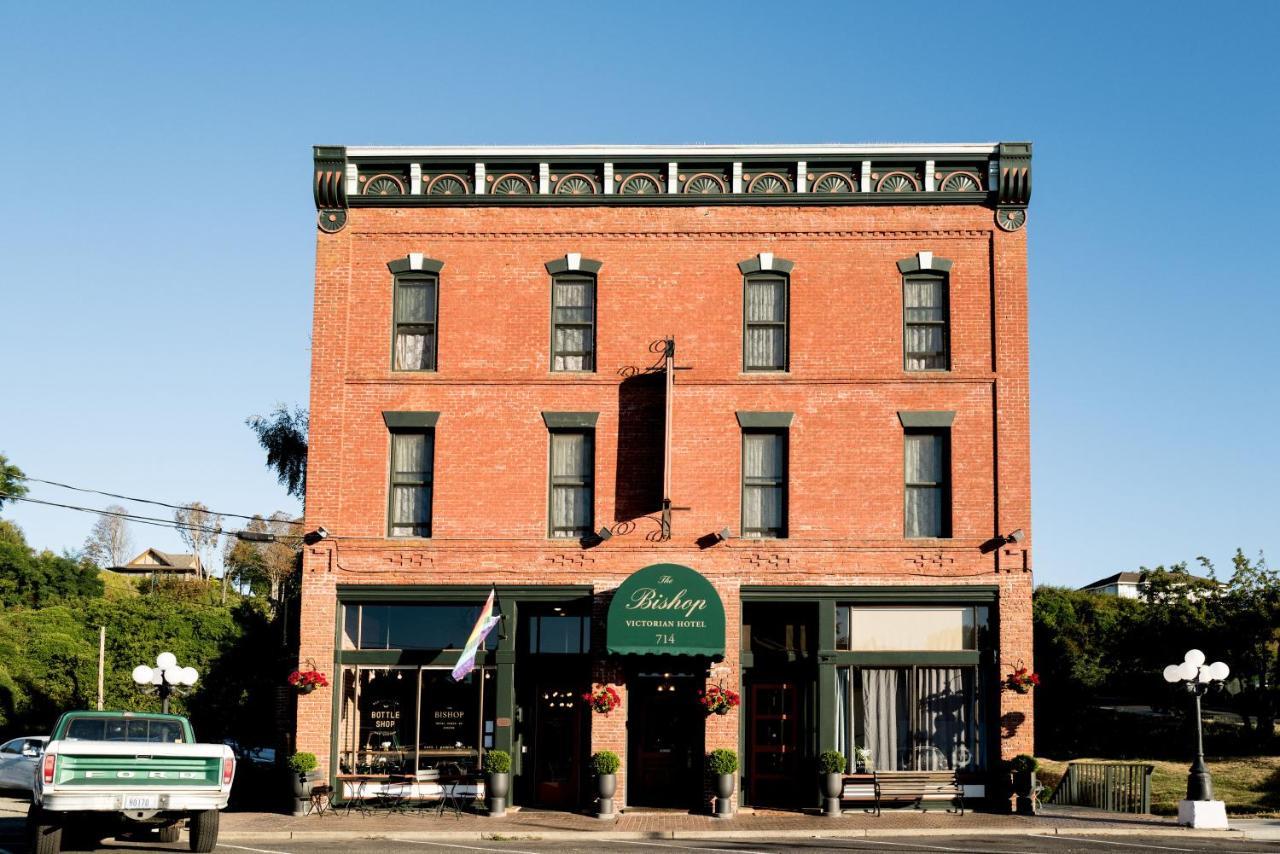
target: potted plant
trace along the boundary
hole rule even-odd
[[[293,815],[306,815],[313,788],[317,782],[323,780],[323,773],[318,770],[318,761],[315,754],[307,752],[298,752],[289,757],[287,763],[293,783],[294,805]]]
[[[496,818],[503,817],[505,814],[510,785],[511,756],[508,752],[500,750],[487,750],[484,755],[482,767],[487,776],[486,785],[486,805],[489,817]]]
[[[707,756],[707,769],[715,778],[715,792],[716,796],[714,813],[715,817],[730,817],[732,813],[732,796],[734,792],[735,779],[739,766],[739,760],[736,752],[728,749],[715,749]]]
[[[621,697],[615,688],[611,685],[606,685],[592,691],[583,694],[582,698],[596,714],[607,715],[621,705]]]
[[[1008,690],[1021,694],[1027,694],[1035,687],[1040,685],[1040,676],[1025,666],[1020,666],[1007,675],[1003,687]]]
[[[597,818],[606,819],[614,817],[613,797],[616,791],[616,774],[622,762],[616,753],[606,750],[597,752],[591,757],[592,765],[597,775],[599,804]]]
[[[1012,776],[1013,789],[1016,797],[1016,810],[1019,815],[1035,815],[1035,804],[1034,799],[1037,788],[1036,772],[1038,768],[1038,761],[1033,755],[1025,754],[1020,754],[1009,761],[1008,766]]]
[[[299,694],[308,694],[320,687],[328,687],[329,683],[325,674],[315,669],[295,670],[289,676],[287,682],[296,689]]]
[[[699,692],[700,700],[707,714],[726,715],[734,708],[740,704],[740,696],[736,691],[719,686],[711,686],[703,692]]]
[[[871,751],[866,747],[855,746],[854,751],[855,768],[858,773],[866,773],[869,771],[872,758]]]
[[[840,800],[843,790],[843,775],[847,766],[845,756],[838,751],[830,750],[820,754],[818,758],[818,768],[820,779],[820,785],[824,799],[824,815],[831,817],[841,816]]]

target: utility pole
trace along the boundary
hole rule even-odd
[[[105,626],[100,627],[98,674],[97,689],[98,687],[97,700],[97,710],[101,712],[104,708],[104,680],[105,658]]]

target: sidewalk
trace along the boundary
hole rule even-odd
[[[940,811],[890,810],[878,817],[854,810],[838,818],[779,811],[758,811],[726,819],[675,812],[627,813],[607,822],[579,814],[528,809],[510,812],[500,820],[469,814],[461,816],[373,815],[333,815],[297,817],[263,813],[223,813],[220,838],[225,841],[344,840],[391,836],[403,839],[459,840],[506,839],[640,839],[721,839],[903,836],[975,834],[994,835],[1038,833],[1111,836],[1206,835],[1221,838],[1243,838],[1241,831],[1194,831],[1177,826],[1172,818],[1124,815],[1055,808],[1033,817],[967,811],[963,816]]]

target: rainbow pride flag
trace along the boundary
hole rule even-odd
[[[451,672],[452,678],[459,683],[475,668],[475,658],[480,646],[488,635],[502,618],[493,614],[496,591],[492,589],[463,649],[460,659]]]

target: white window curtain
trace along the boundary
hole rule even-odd
[[[877,770],[911,770],[911,725],[908,711],[909,671],[897,669],[864,668],[861,672],[863,734],[863,746],[871,752],[870,766]]]
[[[747,367],[754,368],[783,369],[786,362],[786,284],[784,280],[748,280],[747,285],[747,347]]]
[[[580,279],[556,279],[553,284],[553,370],[579,371],[593,369],[594,319],[594,282]]]
[[[784,526],[783,516],[785,449],[783,436],[775,433],[746,433],[744,438],[743,534],[773,536],[781,533]]]
[[[435,368],[435,328],[436,284],[431,281],[398,282],[395,291],[395,316],[396,322],[395,365],[398,370],[430,370]]]
[[[905,476],[906,486],[905,528],[907,537],[944,537],[943,504],[945,475],[944,470],[943,437],[938,434],[906,434],[905,439]]]
[[[392,438],[392,524],[394,533],[425,536],[429,534],[431,514],[431,485],[433,473],[433,436],[429,433],[393,433]]]
[[[576,537],[589,533],[592,525],[593,497],[592,479],[594,459],[590,434],[583,432],[559,432],[551,434],[552,516],[552,531],[555,536]]]
[[[906,320],[906,366],[908,370],[941,370],[947,367],[946,346],[946,305],[945,284],[941,279],[909,279],[905,282],[904,297]]]

